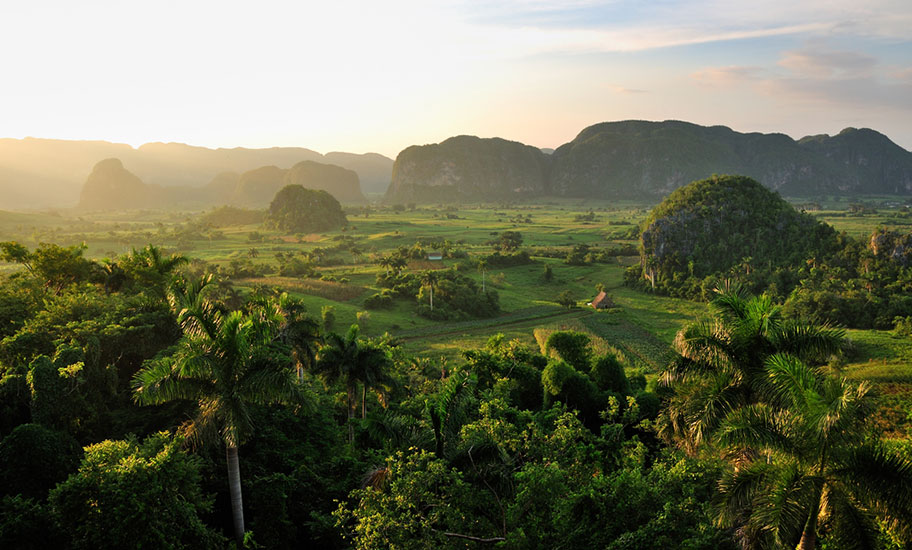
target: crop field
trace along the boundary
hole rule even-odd
[[[258,275],[234,278],[231,283],[241,295],[270,287],[300,297],[316,318],[327,305],[334,310],[337,332],[357,322],[365,336],[377,337],[387,332],[398,339],[409,354],[432,360],[459,361],[462,350],[480,347],[496,333],[535,348],[554,330],[576,330],[588,333],[596,350],[621,354],[629,368],[654,376],[669,358],[674,336],[683,325],[708,314],[707,304],[643,293],[623,286],[624,269],[638,260],[633,256],[620,256],[598,263],[569,266],[561,256],[580,244],[600,249],[636,244],[635,233],[652,205],[571,200],[551,200],[526,204],[469,206],[424,205],[413,209],[349,208],[347,229],[319,234],[286,235],[257,225],[214,227],[200,222],[202,213],[129,212],[103,215],[27,214],[0,213],[0,241],[15,240],[32,247],[44,241],[68,246],[85,243],[89,258],[110,258],[151,243],[192,259],[191,266],[210,264],[227,267],[242,261],[261,266]],[[396,299],[391,308],[366,311],[364,301],[378,291],[376,277],[385,270],[376,260],[398,248],[422,243],[428,250],[443,243],[463,256],[436,261],[412,259],[405,270],[415,271],[453,267],[482,284],[474,259],[492,252],[492,243],[504,231],[519,231],[523,237],[522,248],[531,252],[533,263],[485,270],[484,285],[498,292],[502,313],[496,317],[449,322],[434,321],[417,315],[415,300]],[[871,381],[879,395],[878,428],[891,437],[905,437],[911,424],[907,416],[912,400],[912,341],[894,338],[888,331],[848,331],[856,350],[842,367],[848,378]],[[904,205],[886,197],[870,202],[862,212],[849,212],[850,204],[832,200],[813,213],[837,229],[861,238],[882,225],[907,230],[912,221]],[[326,254],[313,277],[278,276],[279,255],[301,256],[316,253]],[[612,297],[615,307],[597,312],[584,305],[597,294],[598,284]],[[578,305],[569,309],[555,302],[560,292],[568,292]],[[0,272],[13,270],[13,266],[0,264]],[[546,265],[553,273],[549,281],[545,276]]]

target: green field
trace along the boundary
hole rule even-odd
[[[362,322],[362,333],[372,337],[388,333],[400,339],[405,350],[418,357],[459,362],[462,350],[483,346],[491,336],[499,333],[530,346],[539,346],[536,337],[561,328],[589,333],[597,349],[618,352],[630,368],[654,374],[668,358],[673,338],[682,325],[707,314],[706,304],[642,293],[623,286],[623,272],[636,258],[622,255],[607,263],[573,266],[558,258],[535,256],[540,250],[567,252],[580,243],[599,248],[636,243],[628,233],[646,218],[651,205],[556,199],[522,204],[470,206],[427,205],[401,212],[389,208],[349,209],[349,228],[320,234],[286,235],[256,225],[212,228],[199,223],[200,213],[131,212],[75,217],[64,214],[0,214],[0,240],[17,240],[31,247],[43,242],[71,245],[86,243],[86,256],[97,258],[113,257],[151,243],[195,260],[227,267],[233,261],[247,260],[265,266],[265,275],[235,279],[232,284],[243,294],[262,286],[273,287],[302,298],[312,315],[319,316],[324,305],[335,308],[337,331],[355,323],[366,299],[376,292],[376,275],[384,270],[376,259],[398,247],[408,247],[418,242],[446,242],[454,249],[464,252],[468,257],[440,261],[412,260],[408,270],[438,269],[457,266],[480,283],[482,275],[473,265],[473,259],[492,252],[491,242],[502,231],[520,231],[524,248],[532,251],[534,264],[486,270],[485,285],[497,290],[503,312],[499,317],[458,322],[432,321],[417,315],[414,300],[397,300],[390,310],[372,310]],[[912,402],[912,343],[879,331],[849,331],[857,351],[845,367],[846,377],[874,382],[880,392],[879,428],[891,436],[904,436],[910,421],[906,417]],[[900,201],[886,197],[866,202],[870,209],[861,215],[848,212],[848,201],[828,200],[815,215],[852,236],[864,237],[880,226],[900,227],[912,224]],[[277,277],[277,253],[296,255],[335,247],[332,261],[320,266],[317,278]],[[584,304],[594,297],[601,283],[617,305],[612,310],[595,312]],[[558,292],[569,291],[580,307],[568,310],[554,302]],[[544,281],[545,265],[552,267],[553,280]],[[11,271],[14,266],[0,264],[0,270]],[[593,220],[580,221],[591,212]]]

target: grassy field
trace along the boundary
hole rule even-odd
[[[318,234],[286,235],[257,226],[211,227],[199,224],[199,213],[128,212],[102,215],[32,214],[0,213],[0,241],[17,240],[32,247],[46,241],[69,246],[85,243],[87,256],[97,258],[113,257],[152,243],[195,260],[224,266],[247,260],[264,266],[265,275],[234,280],[239,292],[246,293],[263,286],[279,288],[301,298],[315,317],[325,305],[334,307],[337,331],[357,322],[365,300],[376,292],[376,275],[383,270],[375,260],[400,246],[445,241],[469,257],[438,262],[412,261],[407,269],[445,268],[463,264],[464,273],[481,283],[481,273],[471,266],[471,259],[492,252],[491,241],[504,231],[521,231],[524,248],[568,251],[580,243],[603,248],[629,243],[629,231],[647,217],[651,205],[555,199],[512,205],[451,206],[431,205],[404,212],[390,209],[350,210],[348,229]],[[462,350],[482,346],[491,336],[499,333],[533,347],[554,330],[576,330],[588,333],[596,350],[620,353],[630,368],[653,374],[662,368],[669,355],[671,342],[682,325],[707,314],[706,304],[640,293],[623,286],[623,269],[637,258],[619,257],[610,262],[572,267],[559,258],[535,257],[533,264],[487,270],[484,283],[498,292],[503,313],[495,318],[446,323],[428,320],[415,314],[416,304],[411,300],[397,300],[392,309],[370,311],[361,319],[362,333],[374,337],[388,332],[400,339],[406,351],[416,356],[458,362]],[[846,377],[872,382],[879,393],[878,429],[890,436],[903,437],[911,426],[906,414],[912,409],[912,343],[879,331],[848,331],[857,351],[845,367]],[[868,199],[863,214],[850,213],[848,200],[832,197],[813,213],[839,230],[863,238],[880,226],[894,227],[907,231],[912,222],[900,199],[885,197]],[[319,249],[330,250],[333,261],[319,268],[318,278],[278,277],[276,253],[298,255]],[[596,285],[603,285],[617,307],[599,313],[583,305],[596,295]],[[570,310],[556,304],[555,297],[568,290],[580,307]],[[553,280],[545,281],[545,266],[551,266]],[[10,271],[15,267],[0,264],[0,271]]]

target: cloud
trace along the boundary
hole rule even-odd
[[[777,64],[795,74],[815,78],[829,78],[834,77],[847,78],[871,76],[877,64],[877,60],[869,55],[847,51],[825,51],[809,49],[786,52]]]
[[[760,67],[746,66],[728,66],[724,67],[713,67],[705,68],[695,72],[689,76],[702,86],[710,87],[714,88],[719,87],[731,87],[754,81],[762,77],[763,69]]]
[[[638,89],[633,89],[615,85],[609,85],[608,88],[616,93],[623,94],[637,94],[648,93],[648,90]]]
[[[875,58],[860,52],[830,50],[822,47],[806,47],[799,50],[783,52],[775,67],[766,68],[751,66],[706,67],[691,74],[691,79],[700,86],[717,88],[739,86],[749,86],[757,93],[781,100],[805,101],[849,105],[871,109],[912,109],[912,68],[889,72],[881,66]]]

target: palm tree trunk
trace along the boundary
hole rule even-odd
[[[362,384],[362,419],[366,419],[366,384]]]
[[[231,445],[227,445],[226,449],[230,497],[235,536],[238,549],[243,548],[244,531],[245,533],[243,512],[242,493],[240,478],[238,452],[237,446]]]
[[[348,420],[349,442],[351,444],[353,444],[353,426],[352,421],[354,417],[353,409],[354,405],[354,387],[350,384],[347,389]]]
[[[430,291],[430,310],[433,311],[433,285],[429,285]]]

